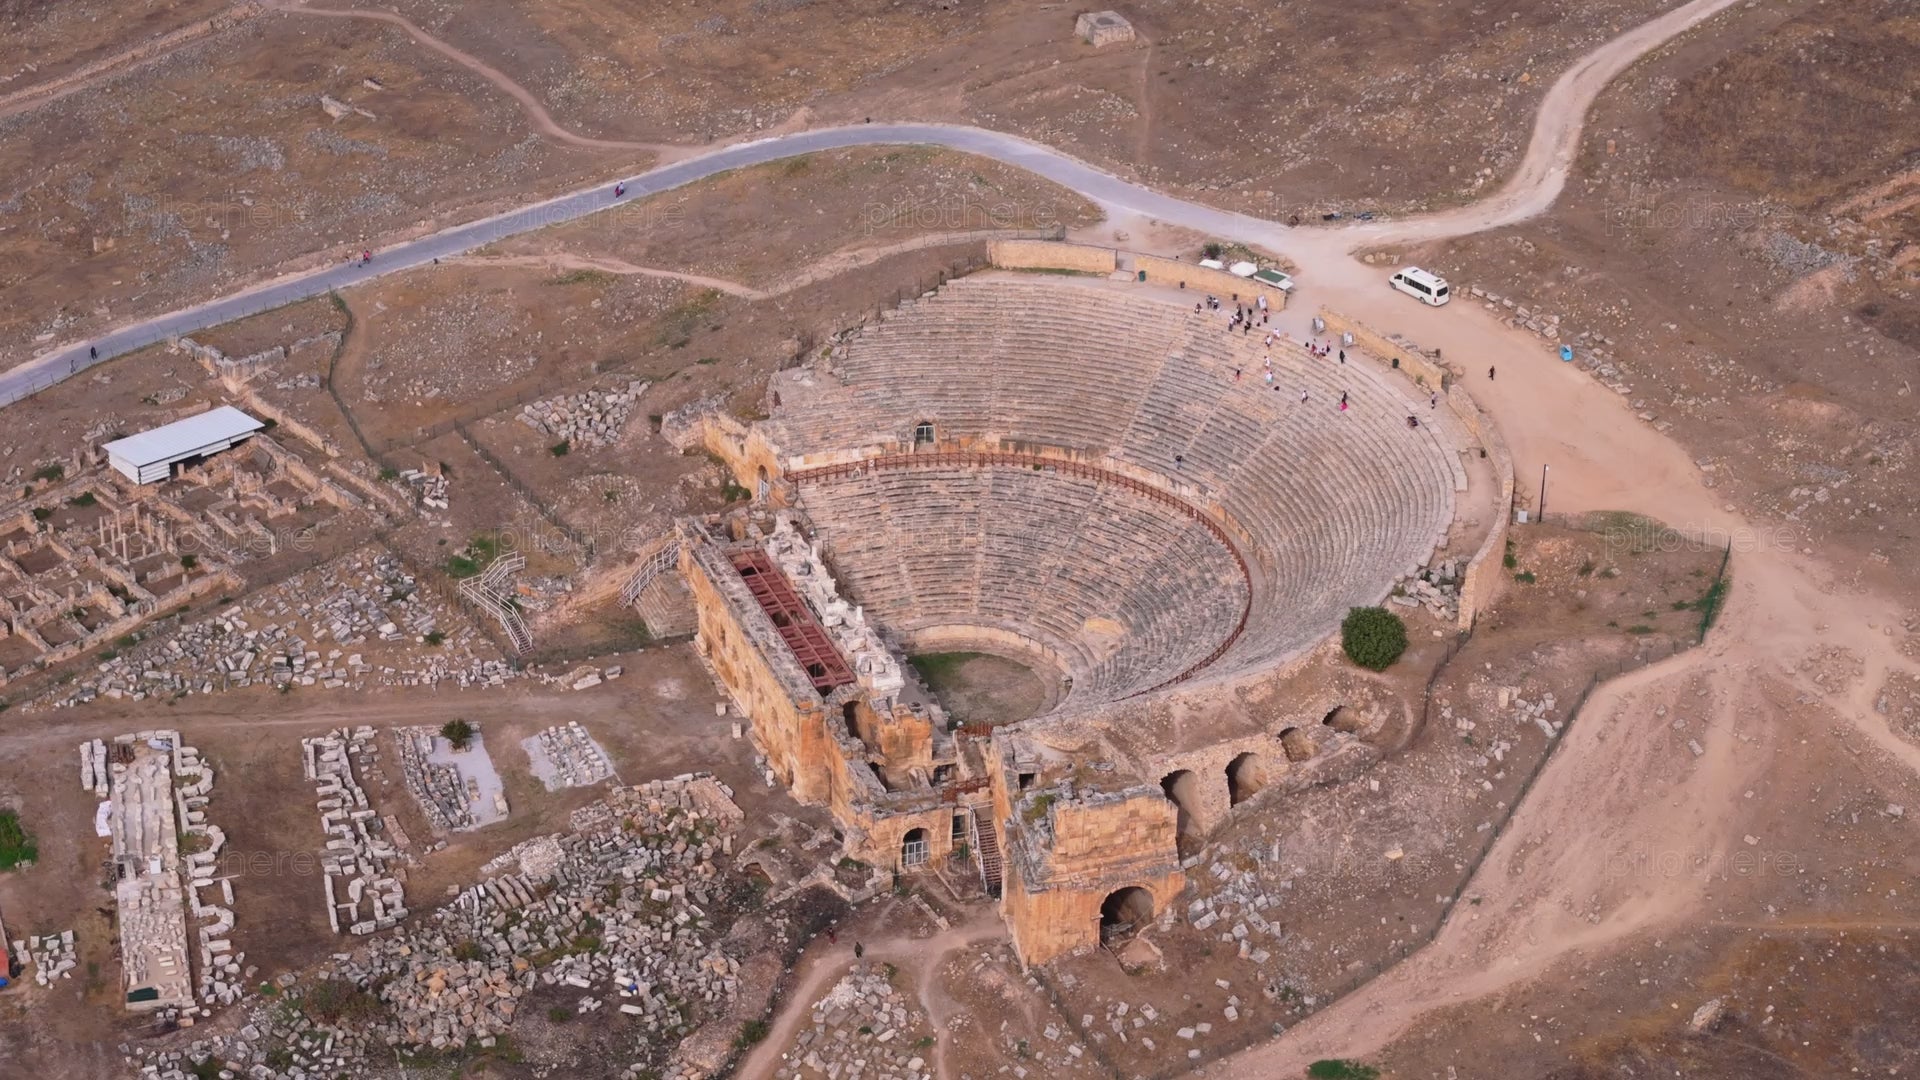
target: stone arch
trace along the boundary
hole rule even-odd
[[[1248,750],[1234,757],[1226,767],[1225,771],[1228,788],[1229,806],[1237,805],[1256,794],[1264,787],[1267,781],[1265,761],[1260,754]]]
[[[1187,854],[1198,845],[1200,800],[1199,779],[1190,769],[1180,769],[1165,775],[1160,782],[1165,797],[1175,805],[1177,811],[1176,822],[1177,844],[1182,854]]]
[[[1139,886],[1127,886],[1108,894],[1102,902],[1100,910],[1100,936],[1102,945],[1124,940],[1137,932],[1153,919],[1155,903],[1151,891]]]
[[[911,870],[925,867],[929,861],[930,847],[928,830],[922,827],[915,827],[907,831],[902,838],[901,853],[901,865],[903,869]]]
[[[763,502],[768,499],[770,492],[770,474],[764,465],[756,466],[756,481],[755,498]]]
[[[1305,732],[1298,728],[1287,728],[1280,732],[1278,738],[1289,762],[1302,762],[1311,758],[1315,753],[1312,741]]]
[[[1344,705],[1336,705],[1327,712],[1323,720],[1323,725],[1340,732],[1351,734],[1358,733],[1363,726],[1361,717],[1356,711]]]

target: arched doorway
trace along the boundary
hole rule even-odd
[[[765,466],[758,466],[756,470],[756,497],[758,501],[764,502],[768,499],[770,492],[770,476]]]
[[[1325,716],[1322,724],[1340,732],[1351,734],[1358,732],[1362,726],[1360,716],[1353,710],[1343,705],[1333,707]]]
[[[1253,752],[1244,752],[1233,758],[1226,768],[1230,807],[1237,805],[1259,792],[1266,784],[1265,765],[1260,755]]]
[[[901,860],[902,868],[908,870],[917,869],[925,866],[929,859],[929,846],[928,833],[925,828],[916,827],[908,831],[903,838]]]
[[[1103,900],[1100,911],[1100,939],[1102,945],[1110,945],[1127,940],[1153,920],[1154,914],[1154,903],[1152,895],[1147,889],[1131,885],[1112,892]]]
[[[1279,733],[1279,740],[1289,762],[1302,762],[1311,758],[1314,753],[1313,743],[1306,733],[1297,728],[1288,728]]]
[[[1190,854],[1192,849],[1197,849],[1199,838],[1198,834],[1199,784],[1193,771],[1183,769],[1168,774],[1161,779],[1161,786],[1165,797],[1175,805],[1177,812],[1176,822],[1177,846],[1181,854]]]

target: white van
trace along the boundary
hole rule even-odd
[[[1390,287],[1412,296],[1431,306],[1442,306],[1450,300],[1450,290],[1447,282],[1438,276],[1417,267],[1407,267],[1394,274],[1390,279]]]

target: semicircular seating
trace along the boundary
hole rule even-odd
[[[1244,609],[1248,623],[1227,653],[1193,675],[1205,679],[1268,665],[1311,645],[1335,627],[1348,607],[1376,603],[1443,538],[1465,480],[1452,425],[1439,424],[1414,386],[1371,366],[1317,358],[1294,346],[1262,347],[1262,334],[1228,333],[1220,312],[1201,313],[1122,287],[990,275],[961,279],[896,311],[852,340],[830,378],[798,371],[781,376],[779,409],[766,426],[774,444],[791,457],[910,442],[916,424],[931,422],[942,445],[990,443],[1071,450],[1119,470],[1153,474],[1192,505],[1217,507],[1249,572],[1243,579],[1231,554],[1203,527],[1174,509],[1088,480],[1019,468],[883,470],[800,486],[801,496],[851,594],[883,624],[902,629],[967,621],[1028,634],[1065,658],[1075,681],[1071,704],[1124,697],[1175,678],[1227,640]],[[1270,389],[1262,378],[1262,358],[1270,355],[1277,378]]]

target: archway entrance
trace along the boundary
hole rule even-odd
[[[916,827],[908,831],[903,838],[901,861],[903,869],[916,869],[926,865],[929,858],[929,844],[928,833],[925,828]]]
[[[1314,751],[1312,741],[1304,732],[1297,728],[1288,728],[1279,733],[1279,740],[1289,762],[1302,762],[1312,758]]]
[[[1265,765],[1260,756],[1252,751],[1238,754],[1226,767],[1226,774],[1230,806],[1237,805],[1262,790],[1266,783]]]
[[[755,496],[758,501],[765,502],[770,494],[770,477],[767,470],[763,465],[756,468],[756,492]]]
[[[1100,916],[1100,939],[1103,946],[1125,941],[1147,925],[1154,918],[1154,904],[1152,894],[1142,887],[1125,887],[1109,894],[1102,902]]]
[[[1199,786],[1197,778],[1192,771],[1183,769],[1167,774],[1161,781],[1161,786],[1166,798],[1173,802],[1177,810],[1176,825],[1178,849],[1183,856],[1198,848],[1199,837],[1198,832]]]
[[[1323,725],[1344,733],[1357,733],[1361,727],[1361,720],[1358,714],[1348,707],[1343,705],[1334,707],[1323,718]]]

